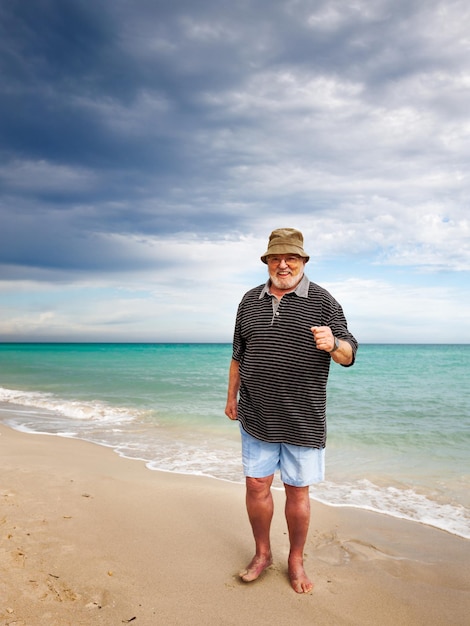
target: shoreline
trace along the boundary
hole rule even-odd
[[[433,482],[419,485],[395,475],[396,485],[389,480],[388,487],[381,482],[381,475],[366,478],[355,475],[350,482],[344,473],[345,485],[331,477],[333,464],[337,463],[328,447],[327,479],[310,491],[311,499],[326,506],[364,510],[436,528],[466,539],[470,539],[470,530],[468,516],[468,497],[463,502],[462,493],[446,489],[446,484],[438,486]],[[38,407],[47,415],[51,407],[43,407],[39,401],[32,405],[0,400],[1,424],[24,433],[72,438],[109,448],[123,458],[144,462],[148,469],[190,476],[205,476],[213,479],[243,484],[238,439],[227,439],[227,432],[221,439],[221,432],[217,434],[219,446],[215,459],[216,467],[214,472],[208,472],[205,464],[207,456],[213,452],[204,441],[195,442],[194,433],[189,438],[186,431],[174,430],[164,442],[152,440],[154,432],[148,431],[149,448],[145,451],[145,442],[141,436],[140,443],[144,448],[137,455],[132,443],[132,425],[129,438],[104,440],[101,433],[98,439],[93,437],[93,431],[80,434],[80,423],[72,425],[72,432],[63,423],[63,430],[53,430],[58,425],[53,423],[50,432],[47,426],[44,430],[31,428],[18,422],[14,427],[15,418],[5,421],[4,416],[20,414],[22,420],[31,410],[31,419],[36,421]],[[172,444],[177,441],[182,445],[174,458],[175,450],[165,450],[170,440]],[[280,480],[276,477],[274,486],[283,489]],[[347,459],[342,458],[341,464],[347,468]],[[186,461],[192,467],[185,471]],[[85,410],[90,409],[89,405],[85,403]],[[78,407],[72,402],[74,410]],[[93,409],[100,410],[99,406]]]
[[[256,583],[241,583],[237,573],[252,557],[253,542],[245,510],[243,485],[209,478],[147,469],[144,462],[119,456],[112,449],[77,439],[23,433],[0,424],[0,539],[0,624],[18,626],[95,624],[109,626],[132,620],[138,626],[154,626],[159,623],[178,624],[236,625],[247,622],[330,626],[361,626],[467,624],[470,607],[470,541],[423,524],[360,509],[325,505],[313,499],[311,528],[305,551],[305,566],[315,583],[313,592],[302,597],[291,590],[285,571],[288,546],[283,510],[283,491],[274,491],[276,509],[272,529],[274,564]]]

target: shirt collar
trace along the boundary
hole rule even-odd
[[[301,280],[293,292],[288,293],[295,293],[297,296],[306,298],[308,297],[309,281],[308,277],[304,274]],[[258,299],[262,299],[266,295],[272,295],[270,292],[270,280],[269,278],[263,287]]]

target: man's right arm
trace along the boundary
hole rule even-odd
[[[240,387],[239,361],[232,359],[230,366],[226,409],[225,410],[225,414],[232,420],[237,420],[238,412],[238,394]]]

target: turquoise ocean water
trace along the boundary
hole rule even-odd
[[[21,431],[84,439],[113,448],[119,455],[144,460],[150,469],[207,476],[242,483],[238,427],[224,416],[227,376],[231,353],[230,344],[0,344],[0,421]],[[361,345],[355,366],[348,369],[332,364],[329,386],[326,482],[311,488],[311,497],[331,505],[365,508],[437,527],[470,539],[470,345]]]

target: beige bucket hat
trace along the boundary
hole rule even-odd
[[[268,247],[267,251],[261,256],[261,261],[266,264],[267,262],[267,256],[271,255],[286,254],[295,254],[299,255],[305,259],[307,263],[310,257],[303,249],[303,236],[301,232],[292,228],[281,228],[273,231],[272,232],[269,238]]]

